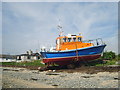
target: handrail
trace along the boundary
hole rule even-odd
[[[85,40],[81,42],[88,43],[93,43],[95,45],[93,46],[104,45],[105,44],[102,39],[103,38],[96,38],[98,39],[86,40]]]

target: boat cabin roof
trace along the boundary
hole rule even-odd
[[[65,36],[61,36],[57,38],[56,39],[69,38],[78,38],[78,37],[82,38],[82,36],[74,35],[69,34]]]

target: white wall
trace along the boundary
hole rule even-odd
[[[27,60],[27,56],[21,56],[21,60],[23,61]]]

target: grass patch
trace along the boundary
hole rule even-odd
[[[102,66],[115,65],[119,65],[117,64],[116,64],[116,60],[108,60],[107,62],[106,60],[104,64],[104,62],[100,64],[96,64],[95,66]]]
[[[118,63],[115,63],[119,61],[115,59],[109,60],[103,60],[100,58],[101,59],[97,59],[91,62],[86,63],[85,65],[90,66],[102,66],[115,65],[120,65],[120,63],[116,64]]]
[[[17,66],[39,66],[43,67],[45,65],[41,63],[40,60],[33,60],[35,61],[30,61],[18,62],[2,62],[2,65],[6,65]]]
[[[0,65],[2,65],[5,66],[3,65],[8,66],[6,65],[13,66],[40,66],[41,67],[46,66],[40,62],[42,61],[40,60],[32,60],[34,61],[30,61],[16,62],[3,62],[1,63],[0,61]],[[92,66],[101,66],[114,65],[120,65],[120,64],[117,64],[115,63],[119,61],[112,59],[114,60],[108,60],[104,63],[103,61],[102,63],[102,60],[91,62],[93,63],[87,63],[87,65]],[[57,64],[56,66],[58,66]]]

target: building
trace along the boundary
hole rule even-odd
[[[30,50],[29,52],[28,50],[26,54],[17,55],[17,60],[27,61],[34,60],[38,60],[42,57],[41,56],[40,54],[36,52],[37,53],[34,53]]]
[[[0,54],[0,62],[15,62],[16,60],[16,55],[10,55],[4,54]]]

